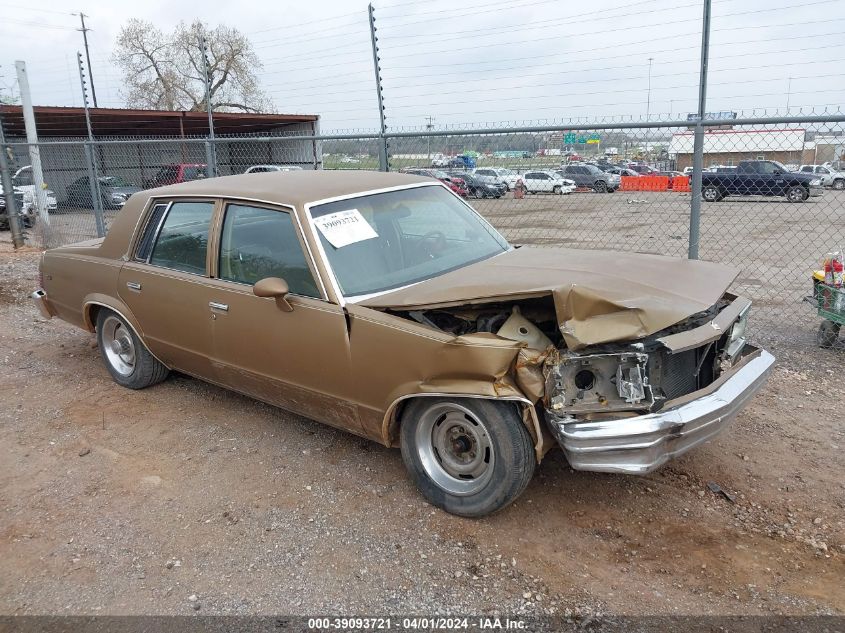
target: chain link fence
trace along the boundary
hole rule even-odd
[[[14,185],[22,192],[27,241],[43,248],[97,237],[100,213],[105,230],[128,196],[141,189],[200,178],[238,174],[275,165],[286,169],[377,170],[386,147],[389,170],[418,173],[442,180],[496,226],[512,243],[607,250],[607,270],[614,270],[613,250],[687,257],[690,250],[694,125],[675,121],[552,125],[513,129],[407,130],[368,134],[217,138],[212,148],[206,138],[74,140],[38,144],[44,183],[33,182],[30,145],[10,139]],[[834,115],[704,122],[702,196],[698,250],[700,258],[735,265],[740,271],[732,290],[755,301],[754,335],[760,342],[812,344],[820,320],[805,298],[812,293],[811,276],[826,252],[841,250],[845,243],[845,115]],[[38,211],[38,189],[45,191],[46,210]],[[92,171],[99,186],[90,187]]]

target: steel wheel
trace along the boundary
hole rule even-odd
[[[108,316],[103,323],[102,336],[103,350],[107,360],[113,369],[122,376],[128,377],[134,372],[136,361],[136,352],[132,332],[125,326],[121,320],[114,316]]]
[[[416,428],[416,446],[419,459],[427,475],[440,489],[457,496],[466,496],[478,493],[488,482],[494,470],[495,455],[489,433],[483,422],[470,410],[456,403],[441,403],[429,408],[422,416]]]

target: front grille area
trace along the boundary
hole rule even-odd
[[[662,390],[665,397],[671,399],[690,393],[698,388],[697,378],[694,374],[696,370],[699,350],[694,349],[675,354],[663,353],[662,372],[658,384]]]

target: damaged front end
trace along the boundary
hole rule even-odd
[[[711,309],[666,330],[632,343],[562,353],[546,365],[547,377],[544,407],[549,429],[564,451],[571,466],[578,470],[644,474],[717,434],[764,383],[775,360],[770,354],[746,344],[745,332],[751,301],[727,295]]]
[[[647,473],[716,434],[765,381],[775,359],[770,354],[746,344],[745,331],[751,303],[746,299],[725,294],[716,304],[669,327],[632,341],[602,343],[571,349],[567,345],[552,304],[540,297],[516,301],[393,313],[459,336],[484,332],[522,344],[512,371],[514,381],[534,405],[574,469],[610,472]]]

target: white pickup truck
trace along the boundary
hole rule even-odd
[[[824,187],[830,187],[837,190],[841,190],[845,189],[845,172],[835,170],[832,166],[826,165],[801,165],[799,171],[802,173],[808,173],[813,174],[820,178]]]

